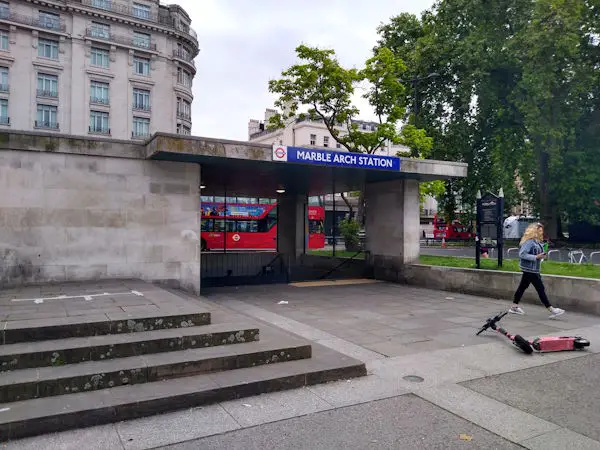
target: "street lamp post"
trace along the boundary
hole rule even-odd
[[[416,120],[419,112],[418,101],[418,97],[417,82],[434,78],[441,76],[437,73],[433,72],[423,77],[416,77],[408,81],[411,83],[413,91],[413,103],[414,121],[416,127]],[[399,79],[400,82],[405,82],[403,79]]]

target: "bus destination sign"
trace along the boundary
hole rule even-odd
[[[275,145],[273,148],[272,160],[278,162],[284,162],[319,165],[355,168],[377,170],[396,171],[400,171],[400,158],[394,157],[337,151]]]

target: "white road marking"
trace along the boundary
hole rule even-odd
[[[48,300],[60,300],[69,299],[82,298],[87,301],[91,301],[95,297],[101,297],[115,295],[129,295],[144,296],[144,294],[138,291],[131,291],[127,292],[113,293],[91,294],[85,294],[69,296],[65,295],[59,295],[61,296],[43,298],[23,299],[19,299],[15,298],[10,301],[15,302],[33,302],[37,304],[40,304]]]

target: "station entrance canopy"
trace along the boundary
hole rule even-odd
[[[308,148],[280,146],[270,146],[243,142],[181,136],[158,133],[146,145],[147,157],[151,159],[190,162],[201,164],[201,176],[205,195],[219,194],[226,185],[228,194],[269,197],[278,190],[315,196],[336,192],[345,192],[359,190],[366,184],[405,179],[424,181],[466,177],[467,165],[460,163],[374,155]]]

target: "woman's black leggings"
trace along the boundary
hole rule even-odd
[[[542,302],[547,308],[551,306],[545,291],[545,288],[542,281],[541,275],[538,273],[523,272],[522,275],[521,281],[514,295],[514,303],[518,304],[522,297],[525,291],[531,283],[534,286]]]

